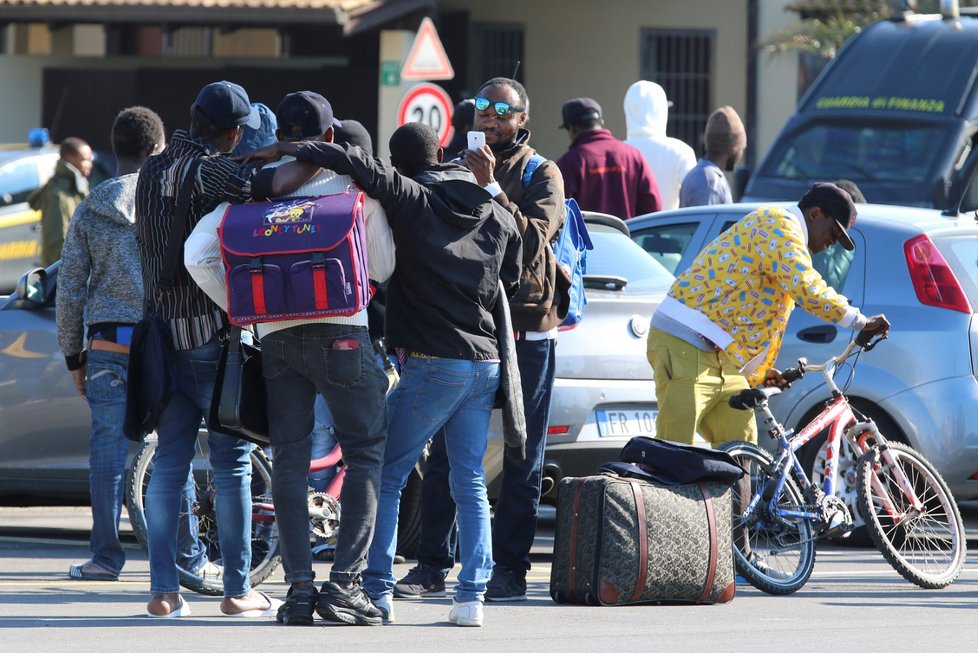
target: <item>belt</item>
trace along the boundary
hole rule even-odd
[[[414,358],[429,359],[437,359],[442,357],[411,351],[413,352],[409,352],[409,356]]]
[[[129,345],[118,344],[109,340],[94,339],[89,342],[89,350],[96,350],[120,353],[129,353]]]
[[[131,342],[133,329],[133,325],[113,325],[111,326],[102,326],[97,328],[94,332],[90,334],[90,338],[96,338],[104,341],[108,341],[128,346]]]

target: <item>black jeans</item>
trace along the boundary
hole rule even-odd
[[[336,581],[355,581],[366,564],[366,556],[373,534],[387,431],[385,400],[387,379],[377,364],[366,327],[315,322],[267,334],[262,340],[263,371],[267,382],[268,412],[274,457],[272,480],[272,490],[286,582],[313,581],[307,497],[315,396],[318,391],[325,398],[334,421],[336,438],[342,448],[346,474],[342,488],[342,518],[330,579]]]

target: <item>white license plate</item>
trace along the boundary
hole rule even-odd
[[[597,410],[596,415],[599,435],[603,437],[629,437],[641,435],[654,437],[656,433],[655,424],[657,410],[645,409],[623,409],[619,410]]]

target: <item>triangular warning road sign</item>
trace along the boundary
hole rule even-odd
[[[425,17],[422,21],[415,39],[401,70],[401,78],[407,80],[449,80],[454,78],[454,70],[448,58],[432,21],[429,17]]]

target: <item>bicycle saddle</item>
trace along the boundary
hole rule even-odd
[[[733,408],[741,410],[751,410],[755,409],[765,402],[770,397],[781,393],[781,389],[776,387],[769,388],[756,388],[744,390],[733,396],[728,400],[728,404]]]

